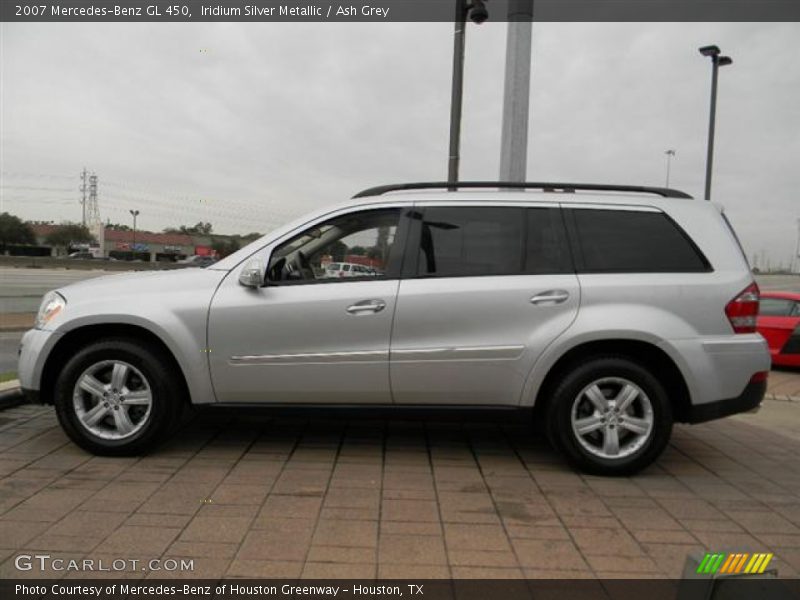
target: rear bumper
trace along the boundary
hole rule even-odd
[[[692,423],[700,423],[752,410],[760,406],[766,392],[767,386],[767,381],[750,382],[741,394],[737,397],[696,405],[689,407],[685,422]]]

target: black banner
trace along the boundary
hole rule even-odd
[[[356,0],[337,2],[321,0],[68,0],[49,2],[31,0],[3,0],[0,4],[0,21],[15,22],[63,22],[78,21],[101,22],[211,22],[215,21],[264,22],[445,22],[454,19],[455,0]],[[541,22],[649,22],[736,21],[747,22],[800,21],[800,3],[796,0],[534,0],[533,20]],[[522,19],[514,8],[516,0],[486,0],[490,23]]]
[[[159,580],[137,579],[33,579],[0,581],[0,597],[4,600],[134,600],[139,599],[156,600],[169,599],[192,600],[263,600],[267,599],[290,600],[382,600],[398,598],[417,600],[478,600],[491,599],[514,600],[567,600],[573,598],[615,600],[728,600],[748,598],[763,600],[787,600],[800,597],[800,579],[783,580],[770,577],[723,577],[679,580],[549,580],[545,579],[523,580],[271,580],[234,579],[216,580],[163,579]]]

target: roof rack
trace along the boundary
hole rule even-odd
[[[393,191],[431,189],[447,189],[451,191],[469,188],[529,189],[540,189],[546,192],[573,193],[577,191],[603,191],[648,193],[667,198],[677,198],[692,199],[690,195],[678,190],[668,188],[644,186],[601,184],[556,183],[530,182],[463,181],[458,183],[440,182],[417,182],[398,184],[392,184],[374,187],[362,191],[352,197],[355,199],[382,195]]]

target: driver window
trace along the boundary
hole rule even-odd
[[[305,231],[277,247],[271,257],[267,272],[267,281],[273,285],[338,281],[367,280],[386,277],[400,215],[401,208],[369,210],[340,216]]]

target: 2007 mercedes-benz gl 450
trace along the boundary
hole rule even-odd
[[[346,204],[327,209],[275,231],[207,268],[115,275],[69,285],[44,297],[34,328],[23,337],[18,374],[23,388],[38,401],[54,404],[63,429],[80,446],[97,454],[140,454],[169,433],[185,404],[511,408],[542,422],[552,443],[575,465],[595,474],[632,474],[655,460],[667,444],[674,422],[700,422],[756,408],[764,395],[770,360],[765,340],[754,331],[760,293],[737,239],[719,207],[670,189],[602,185],[520,184],[519,190],[501,190],[502,184],[460,183],[456,191],[441,184],[408,184],[369,189]],[[325,265],[345,262],[366,267],[343,278]]]

